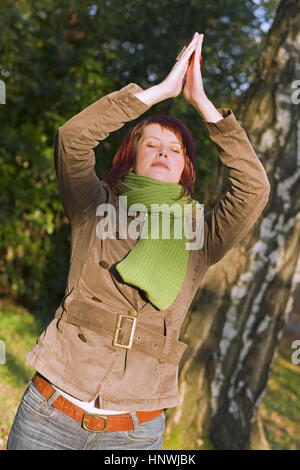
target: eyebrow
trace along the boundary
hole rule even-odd
[[[142,140],[145,140],[149,138],[153,138],[157,140],[162,140],[154,136],[147,136]],[[180,145],[181,145],[180,142],[176,141],[172,141],[168,143],[174,143]]]

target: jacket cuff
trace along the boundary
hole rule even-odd
[[[113,92],[106,96],[108,99],[125,106],[131,109],[138,114],[142,114],[152,106],[147,104],[146,104],[135,96],[136,93],[143,91],[141,87],[135,83],[131,82],[119,90]]]
[[[203,123],[207,129],[210,134],[215,134],[232,133],[234,129],[241,130],[243,129],[237,120],[231,108],[216,108],[224,118],[216,122],[209,122],[203,121]]]

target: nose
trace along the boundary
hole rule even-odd
[[[162,156],[163,154],[164,152],[164,154],[167,159],[167,152],[162,150],[159,150],[159,156]]]

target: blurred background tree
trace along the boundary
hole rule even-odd
[[[261,215],[244,239],[227,253],[218,264],[210,267],[195,297],[181,329],[181,339],[190,346],[185,352],[180,364],[179,380],[180,388],[180,405],[167,411],[168,426],[165,436],[173,435],[180,421],[180,442],[183,447],[195,449],[212,443],[215,449],[253,450],[270,448],[268,429],[264,428],[264,410],[261,403],[269,384],[269,389],[275,386],[270,380],[279,351],[285,357],[287,367],[297,369],[292,359],[293,347],[291,337],[282,340],[288,318],[293,312],[293,300],[296,296],[296,287],[299,283],[300,253],[300,202],[299,93],[300,89],[299,70],[300,44],[299,40],[300,10],[300,0],[282,0],[277,9],[275,19],[257,63],[251,85],[242,95],[235,114],[248,136],[268,175],[271,190],[268,202]],[[287,414],[292,417],[293,425],[288,427],[286,419],[281,421],[281,429],[287,434],[300,436],[300,414],[295,401],[296,395],[287,390],[280,390],[289,396],[290,410]],[[213,205],[219,201],[228,187],[227,168],[223,166],[216,173]],[[293,389],[298,391],[300,384],[299,365],[298,376]],[[299,339],[299,324],[295,322],[294,335]],[[272,404],[274,411],[280,407],[277,399]],[[277,417],[275,412],[269,421],[273,426]],[[300,444],[297,437],[296,449]]]
[[[86,0],[42,0],[38,2],[31,0],[2,0],[0,4],[0,78],[6,83],[6,104],[0,106],[0,127],[1,137],[0,160],[0,296],[9,296],[31,309],[50,318],[62,299],[69,265],[70,247],[70,228],[62,210],[53,163],[53,135],[58,126],[104,95],[134,81],[145,89],[161,81],[168,74],[174,63],[178,50],[191,39],[195,31],[205,34],[203,46],[203,75],[207,94],[217,107],[227,106],[237,110],[241,98],[252,80],[256,62],[262,50],[278,4],[278,0],[219,0],[212,2],[200,2],[193,0],[160,0],[144,1],[102,0],[94,3]],[[175,115],[187,124],[194,137],[198,156],[196,194],[200,202],[209,203],[214,197],[213,191],[208,191],[214,170],[220,165],[218,157],[197,113],[180,95],[177,99],[167,100],[148,110],[146,114],[165,112]],[[99,178],[103,179],[110,167],[113,156],[132,124],[128,123],[118,132],[113,134],[96,148],[96,168]]]

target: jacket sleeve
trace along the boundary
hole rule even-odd
[[[224,197],[213,208],[210,212],[206,213],[204,208],[204,241],[202,250],[208,265],[213,265],[222,259],[224,255],[248,233],[262,212],[268,201],[270,190],[270,184],[265,170],[257,156],[244,130],[238,122],[230,108],[217,108],[224,118],[216,122],[203,122],[211,139],[215,144],[222,162],[228,169],[228,175],[230,186]]]
[[[151,107],[134,96],[136,92],[144,91],[141,87],[132,82],[124,87],[101,98],[70,119],[62,126],[57,129],[54,135],[54,164],[58,182],[60,195],[64,210],[71,224],[78,224],[87,217],[106,196],[103,181],[98,179],[94,169],[95,165],[95,159],[94,148],[112,132],[120,128],[127,122],[135,119]]]

